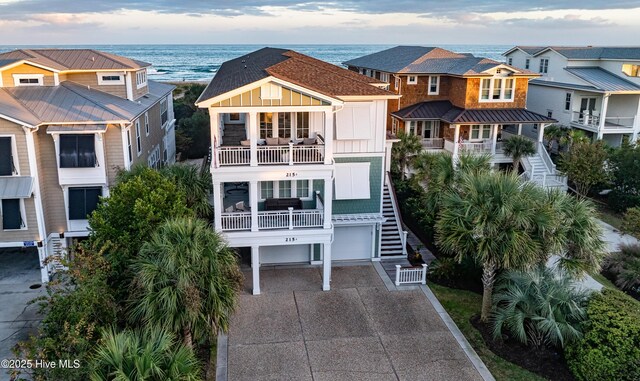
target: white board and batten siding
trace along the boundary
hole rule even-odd
[[[376,100],[367,102],[345,102],[344,107],[335,113],[334,153],[338,154],[345,153],[377,153],[384,152],[384,148],[386,132],[385,130],[386,112],[386,100]]]

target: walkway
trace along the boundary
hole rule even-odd
[[[319,268],[281,268],[261,271],[261,288],[264,294],[251,297],[251,277],[246,277],[245,293],[240,296],[237,312],[233,317],[228,338],[228,352],[220,348],[222,358],[227,357],[228,381],[256,380],[335,380],[428,380],[451,381],[483,380],[480,375],[425,295],[420,289],[401,291],[389,291],[373,266],[369,263],[363,265],[334,267],[332,273],[332,291],[326,292],[320,291],[321,275]],[[224,379],[220,371],[218,380]]]
[[[598,220],[603,230],[603,238],[607,244],[607,252],[614,252],[619,251],[619,244],[636,244],[640,243],[640,241],[634,237],[626,234],[623,234],[612,226],[600,220]]]

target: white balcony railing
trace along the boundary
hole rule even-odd
[[[594,115],[588,110],[581,111],[574,111],[572,115],[572,122],[580,124],[585,126],[593,128],[599,126],[600,119],[598,115]]]
[[[266,146],[257,146],[257,160],[258,165],[283,165],[306,164],[320,164],[324,162],[324,145],[320,144],[308,145],[297,145],[290,142],[288,145]],[[218,160],[217,165],[222,166],[250,165],[251,161],[251,150],[249,146],[221,146],[216,148]]]
[[[425,149],[443,149],[444,147],[444,139],[442,138],[424,138],[426,139],[422,139],[422,147]]]
[[[605,117],[605,122],[604,129],[629,128],[633,128],[635,123],[635,117]]]
[[[400,265],[396,265],[396,274],[395,285],[399,286],[402,284],[410,284],[415,283],[426,284],[427,265],[423,264],[419,267],[403,267]]]
[[[293,210],[291,207],[289,210],[279,211],[259,211],[257,224],[258,230],[286,229],[323,227],[324,219],[324,211],[315,209],[303,210]],[[231,212],[229,213],[222,213],[221,228],[224,231],[234,231],[251,230],[251,212]]]

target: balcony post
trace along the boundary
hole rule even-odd
[[[260,295],[260,281],[259,270],[260,266],[259,245],[251,245],[251,261],[252,273],[253,289],[252,291],[253,295]]]
[[[493,124],[492,139],[491,154],[494,155],[496,154],[497,138],[498,128],[498,124],[495,124],[494,126]]]
[[[290,141],[288,144],[289,146],[289,152],[288,156],[289,165],[293,165],[294,163],[294,153],[293,151],[294,147],[293,142]]]
[[[288,207],[288,214],[289,230],[293,230],[293,207]]]
[[[334,116],[333,112],[331,108],[324,112],[325,121],[324,124],[324,159],[324,164],[328,165],[332,163],[333,157],[333,144]]]
[[[259,231],[258,216],[258,180],[251,180],[249,186],[249,198],[251,213],[251,231]]]
[[[323,291],[330,291],[331,266],[331,259],[332,261],[331,252],[331,243],[324,243],[323,246]]]
[[[522,135],[522,123],[520,123],[519,125],[518,123],[517,135]]]
[[[258,112],[252,111],[247,114],[249,121],[249,129],[250,151],[250,166],[257,166],[258,164],[257,146],[258,134]]]
[[[458,158],[459,147],[460,129],[460,125],[456,124],[454,126],[454,138],[453,145],[452,160],[454,167],[457,166]]]
[[[223,208],[223,203],[221,191],[223,184],[218,181],[214,180],[213,183],[213,190],[214,212],[214,226],[215,230],[219,232],[222,231],[222,220],[221,215]]]
[[[604,94],[602,102],[601,110],[600,115],[600,119],[598,124],[597,139],[600,140],[603,138],[603,134],[605,126],[607,110],[608,108],[608,103],[610,95],[611,94]]]
[[[332,196],[333,188],[333,178],[324,178],[324,202],[323,209],[324,207],[323,226],[324,229],[330,229],[332,225],[331,221],[332,213],[332,202],[333,194]]]

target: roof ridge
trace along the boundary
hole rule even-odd
[[[83,87],[83,86],[72,81],[66,81],[60,82],[60,86],[62,86],[66,89],[94,104],[105,111],[119,117],[124,119],[129,120],[126,116],[122,115],[105,107],[101,104],[79,92],[77,90],[70,87],[68,85],[78,86],[79,87]],[[95,89],[88,87],[88,91],[97,91],[107,95],[114,96],[114,95]],[[129,101],[128,98],[124,100]]]
[[[88,49],[88,50],[97,54],[105,58],[120,64],[124,66],[131,67],[131,65],[125,63],[119,60],[120,56],[106,52],[103,52],[98,50],[92,49]],[[121,58],[125,58],[127,57],[123,57]],[[133,59],[130,60],[134,61]]]

